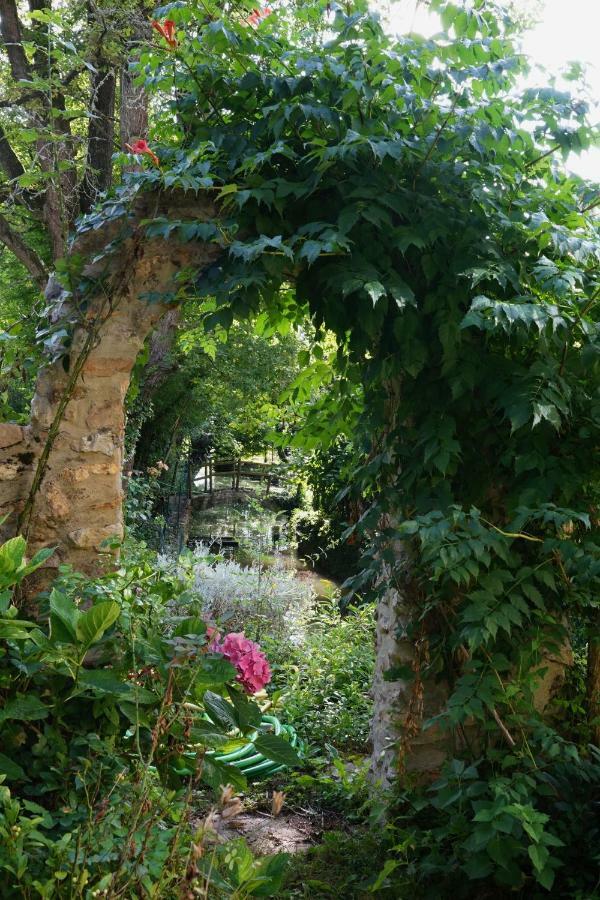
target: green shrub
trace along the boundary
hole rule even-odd
[[[341,750],[366,751],[368,746],[372,704],[370,694],[374,663],[374,612],[372,606],[349,610],[346,615],[341,615],[335,601],[319,603],[316,612],[308,624],[304,639],[297,644],[275,645],[269,650],[269,657],[274,661],[274,685],[282,691],[287,720],[292,722],[303,736],[321,746],[326,742]]]
[[[12,596],[13,589],[50,554],[46,551],[27,563],[23,538],[15,538],[0,547],[0,869],[3,898],[22,898],[155,897],[176,898],[184,888],[204,887],[220,877],[219,896],[252,896],[257,877],[264,897],[275,891],[284,871],[278,861],[255,863],[238,847],[236,861],[216,855],[211,872],[203,872],[197,861],[206,835],[193,836],[188,822],[192,799],[198,790],[208,794],[229,783],[239,790],[247,785],[239,770],[213,759],[207,751],[237,748],[261,724],[261,710],[239,687],[236,668],[222,655],[209,649],[210,637],[203,619],[170,613],[169,602],[184,595],[189,579],[185,562],[170,569],[158,568],[152,554],[138,548],[117,572],[93,580],[63,569],[51,592],[38,598],[41,615],[36,622],[19,618]],[[287,741],[270,734],[268,755],[277,762],[296,756]]]
[[[409,872],[419,887],[419,897],[432,898],[449,895],[459,898],[514,896],[530,899],[548,897],[598,897],[600,862],[600,750],[592,747],[584,759],[572,745],[558,743],[549,733],[538,736],[538,747],[546,741],[546,752],[526,760],[504,751],[489,751],[486,758],[470,765],[458,760],[449,761],[435,783],[425,791],[407,791],[401,796],[398,843],[410,851],[388,861],[388,872]],[[535,746],[536,738],[533,734],[530,742]]]

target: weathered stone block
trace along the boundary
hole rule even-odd
[[[24,427],[20,425],[8,423],[0,423],[0,449],[8,448],[20,443],[24,440]]]
[[[100,550],[103,541],[116,535],[115,525],[108,525],[78,529],[68,533],[68,537],[72,545],[80,549],[96,550]]]
[[[11,481],[17,477],[19,472],[19,467],[18,463],[10,461],[12,462],[6,462],[0,463],[0,481]]]
[[[72,512],[72,508],[68,498],[62,490],[55,484],[50,484],[46,490],[46,499],[50,512],[55,519],[66,519]]]
[[[84,375],[93,375],[97,377],[109,377],[119,373],[129,374],[132,366],[132,356],[124,358],[98,358],[90,357],[85,364],[83,368]]]
[[[114,462],[98,463],[69,467],[65,468],[61,473],[61,478],[70,484],[79,484],[93,476],[110,476],[117,475],[120,471],[119,465]]]
[[[112,457],[118,444],[118,439],[110,432],[98,432],[95,434],[83,436],[80,440],[79,446],[80,452],[89,453],[94,452],[103,454]]]

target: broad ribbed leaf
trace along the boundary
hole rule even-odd
[[[272,734],[261,734],[254,741],[255,748],[266,757],[276,763],[289,766],[296,766],[301,764],[301,759],[291,745],[282,737]]]
[[[76,632],[77,622],[81,615],[81,613],[75,605],[73,601],[55,589],[51,592],[49,603],[50,607],[50,636],[53,641],[64,642],[74,642],[76,639]]]
[[[88,646],[100,640],[104,633],[117,619],[120,613],[120,605],[114,601],[104,601],[89,609],[80,616],[76,624],[76,637]]]

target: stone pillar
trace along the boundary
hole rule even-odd
[[[91,300],[86,315],[88,323],[101,316],[103,320],[95,345],[86,359],[63,415],[34,504],[27,538],[30,555],[42,547],[54,546],[58,549],[47,565],[48,569],[66,561],[79,571],[94,574],[101,569],[104,559],[100,552],[108,538],[122,539],[123,529],[121,472],[123,459],[124,403],[132,368],[149,332],[169,307],[159,298],[175,289],[174,277],[187,267],[196,272],[212,262],[221,251],[217,245],[184,243],[144,238],[139,221],[159,214],[198,220],[213,213],[205,201],[160,200],[143,196],[127,222],[127,237],[117,244],[117,250],[108,256],[109,269],[105,292]],[[10,512],[3,535],[14,533],[18,516],[25,505],[35,470],[69,380],[61,361],[40,370],[28,426],[0,425],[0,514]],[[96,232],[85,232],[75,244],[75,251],[93,259],[101,248],[115,239],[115,222]],[[75,331],[70,353],[70,365],[74,366],[89,332],[82,326]],[[91,262],[83,274],[95,275],[94,266],[107,266],[106,257],[101,264]],[[41,572],[35,587],[48,581],[48,572]],[[56,294],[58,309],[62,299]],[[57,292],[51,283],[48,290]]]
[[[375,670],[373,684],[372,753],[370,776],[372,782],[387,790],[398,776],[406,772],[422,780],[431,780],[452,750],[453,736],[437,727],[422,730],[423,722],[443,709],[449,693],[443,683],[437,684],[430,678],[421,684],[418,677],[418,649],[411,640],[403,636],[413,614],[401,585],[392,584],[389,566],[385,563],[381,581],[388,584],[378,603],[377,610]],[[407,554],[399,542],[395,548],[400,564],[395,571],[404,564],[407,595],[409,590],[409,575]],[[388,681],[384,675],[398,667],[414,670],[415,678],[399,677]]]
[[[37,456],[30,440],[30,429],[24,426],[8,423],[0,423],[0,521],[6,517],[6,521],[0,525],[0,541],[10,537],[14,532],[14,509],[20,505],[29,485],[33,465]]]
[[[426,648],[417,646],[404,636],[415,613],[415,604],[411,602],[410,566],[408,556],[400,541],[393,546],[397,561],[392,572],[389,564],[384,564],[381,583],[388,586],[379,601],[377,609],[376,658],[373,684],[372,755],[370,773],[371,781],[387,791],[397,777],[406,773],[422,783],[436,778],[445,760],[469,748],[479,754],[482,746],[482,733],[480,725],[470,718],[457,730],[443,729],[436,725],[424,730],[422,724],[444,710],[449,694],[448,684],[442,679],[397,678],[389,681],[384,675],[398,667],[414,670],[417,677],[421,666],[418,659],[419,653],[426,654]],[[535,695],[535,709],[542,714],[564,681],[566,667],[573,662],[570,644],[564,643],[560,652],[546,655],[539,663],[544,673],[540,678]],[[494,738],[497,742],[505,739],[499,727]]]

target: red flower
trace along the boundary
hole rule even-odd
[[[250,15],[245,19],[246,23],[253,27],[258,27],[262,19],[268,17],[273,11],[271,7],[267,6],[260,9],[255,8]]]
[[[155,165],[159,166],[159,159],[155,153],[150,148],[146,140],[141,139],[134,142],[132,145],[128,144],[125,145],[130,152],[137,155],[147,155]]]
[[[178,46],[178,42],[175,36],[175,30],[176,26],[174,20],[166,20],[163,25],[156,20],[153,20],[151,24],[154,29],[164,38],[170,48],[174,49]]]

